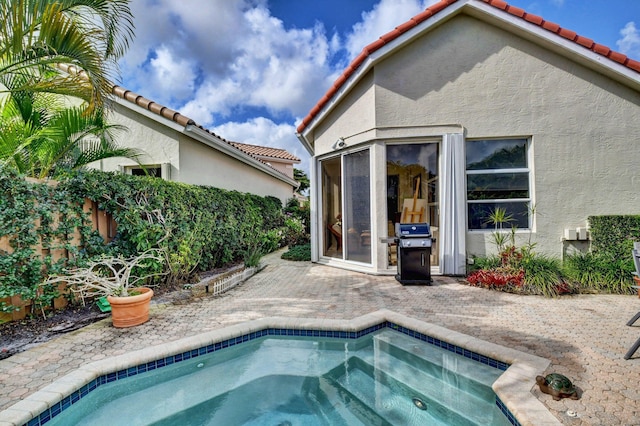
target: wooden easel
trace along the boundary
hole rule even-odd
[[[419,203],[423,205],[421,205],[419,210],[417,210],[418,206],[418,197],[421,179],[418,175],[416,182],[413,199],[405,199],[404,201],[402,217],[402,223],[422,223],[424,218],[425,212],[425,208],[424,203]],[[412,201],[412,207],[410,211],[407,204]],[[420,201],[424,201],[421,198]]]

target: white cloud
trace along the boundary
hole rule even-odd
[[[146,97],[175,109],[225,138],[247,143],[283,148],[304,159],[300,168],[308,171],[307,153],[296,138],[294,124],[278,124],[274,121],[289,121],[305,116],[343,70],[346,52],[350,61],[369,43],[438,0],[382,0],[371,11],[362,13],[362,21],[354,26],[349,34],[327,33],[322,22],[309,28],[287,27],[268,11],[268,0],[189,0],[188,5],[174,0],[131,0],[131,6],[135,17],[136,39],[121,64],[124,79],[122,85]],[[252,110],[263,112],[268,118],[256,118],[240,124]],[[232,122],[221,124],[226,118]]]
[[[634,59],[639,60],[640,58],[640,31],[636,27],[634,22],[628,22],[625,26],[620,32],[622,38],[616,42],[616,44],[621,52]]]
[[[172,52],[163,46],[160,46],[156,52],[156,57],[150,60],[150,71],[147,76],[148,80],[148,84],[153,86],[152,89],[154,93],[162,93],[168,87],[172,87],[171,95],[178,100],[185,100],[193,93],[196,76],[196,65],[193,60],[177,58],[172,57]],[[181,84],[174,84],[179,80]]]
[[[283,123],[278,124],[267,118],[262,117],[258,117],[242,123],[230,122],[214,127],[210,130],[228,140],[250,144],[284,149],[301,159],[301,163],[293,166],[303,170],[309,175],[309,155],[295,136],[295,126]]]
[[[552,4],[558,7],[560,7],[564,6],[565,0],[550,0]]]
[[[381,0],[371,11],[362,13],[362,21],[354,25],[351,33],[347,36],[346,47],[351,59],[355,58],[362,50],[366,46],[404,22],[423,11],[429,6],[436,3],[439,0]]]
[[[243,106],[265,108],[274,115],[304,116],[308,110],[330,84],[333,73],[330,62],[334,41],[330,43],[321,24],[305,29],[285,29],[282,21],[271,16],[263,1],[235,0],[198,0],[185,7],[182,3],[171,0],[133,0],[132,5],[136,19],[136,41],[122,64],[126,81],[134,83],[141,94],[180,110],[206,126],[214,124],[214,115],[226,115]]]

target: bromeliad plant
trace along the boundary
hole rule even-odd
[[[535,245],[531,240],[531,231],[526,243],[519,248],[516,243],[516,235],[517,227],[513,226],[509,232],[504,232],[503,225],[513,220],[513,216],[508,214],[504,208],[497,208],[489,215],[488,222],[494,225],[492,239],[498,250],[498,256],[492,256],[476,259],[475,263],[479,269],[468,274],[467,281],[472,285],[492,289],[516,293],[544,295],[550,297],[554,297],[560,294],[573,292],[573,286],[565,281],[562,275],[562,266],[560,260],[533,252]],[[536,208],[531,208],[528,214],[533,214]]]
[[[127,297],[136,294],[136,288],[147,283],[150,278],[164,274],[162,268],[158,268],[165,260],[164,254],[159,249],[152,249],[132,258],[110,257],[105,257],[88,262],[88,266],[69,270],[66,274],[50,276],[42,285],[48,285],[62,283],[66,283],[71,291],[79,296],[84,304],[86,298],[92,299],[96,297],[107,296]],[[136,275],[147,269],[153,269],[149,273],[142,275]],[[161,272],[153,272],[154,269]]]

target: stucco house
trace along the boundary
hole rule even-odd
[[[519,242],[532,240],[536,251],[560,257],[570,247],[585,245],[589,215],[640,213],[640,63],[567,29],[499,0],[442,0],[365,47],[298,126],[298,138],[312,155],[312,261],[375,274],[395,274],[390,245],[380,239],[393,234],[393,225],[402,219],[405,203],[415,197],[424,208],[421,220],[430,223],[436,240],[431,255],[432,274],[464,275],[470,257],[496,252],[489,215],[500,207],[513,219],[504,226],[516,225]],[[338,221],[342,231],[340,245],[331,229]]]
[[[252,145],[229,141],[199,125],[192,119],[120,86],[113,86],[108,122],[124,125],[128,130],[117,141],[120,145],[141,149],[145,154],[139,159],[140,164],[128,159],[118,158],[104,160],[92,166],[105,171],[119,171],[131,174],[143,174],[142,165],[151,173],[164,179],[191,184],[212,186],[224,189],[251,193],[262,196],[273,196],[279,198],[283,203],[294,196],[299,184],[294,178],[293,167],[302,160],[283,149]]]

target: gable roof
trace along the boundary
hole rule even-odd
[[[156,116],[161,117],[179,125],[186,130],[197,128],[206,135],[212,137],[214,142],[217,142],[217,147],[228,148],[221,151],[228,153],[237,158],[238,155],[249,157],[267,167],[278,174],[280,178],[284,177],[289,184],[292,180],[285,174],[267,163],[268,158],[272,158],[299,163],[302,160],[283,149],[258,146],[229,141],[198,124],[192,119],[178,112],[142,96],[118,85],[112,86],[112,94],[118,98],[140,107]],[[237,151],[234,156],[229,150]]]
[[[421,32],[415,30],[424,27],[429,27],[433,21],[448,11],[454,13],[469,5],[479,9],[483,9],[494,16],[501,15],[509,19],[516,19],[544,31],[548,36],[560,38],[560,42],[568,41],[576,48],[590,51],[599,57],[609,59],[603,63],[608,67],[622,66],[634,74],[635,79],[640,81],[640,62],[630,58],[590,39],[579,35],[573,31],[564,28],[539,16],[531,14],[520,8],[513,6],[502,0],[441,0],[384,35],[372,43],[364,47],[360,54],[356,57],[304,118],[297,128],[297,133],[302,141],[301,135],[318,116],[334,103],[337,95],[343,94],[347,86],[351,86],[362,74],[363,69],[368,69],[372,64],[372,60],[383,47],[393,43],[397,44],[400,37],[411,38],[419,36]],[[306,146],[308,150],[312,151],[311,146]]]

